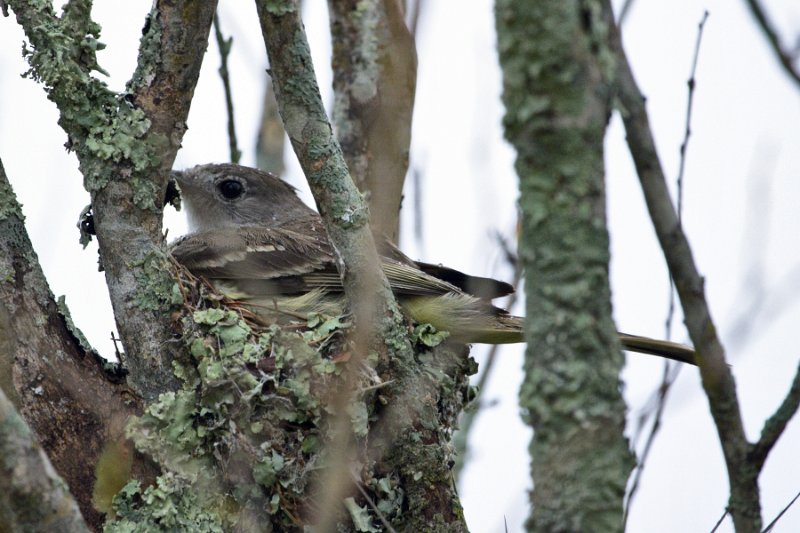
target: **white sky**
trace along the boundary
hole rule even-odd
[[[693,123],[686,168],[684,224],[706,283],[707,295],[735,374],[748,436],[754,438],[787,391],[800,356],[795,334],[800,320],[800,277],[794,274],[800,264],[800,91],[782,72],[742,2],[674,0],[670,2],[637,2],[625,26],[625,45],[647,102],[666,172],[675,177],[684,125],[688,79],[698,23],[705,8],[710,11],[700,56]],[[413,241],[408,208],[404,214],[404,248],[411,256],[449,265],[472,273],[507,277],[490,237],[495,230],[514,236],[516,189],[512,150],[501,138],[500,72],[497,65],[491,1],[427,1],[418,32],[419,74],[411,163],[423,173],[424,243]],[[76,322],[103,353],[112,353],[109,337],[114,325],[102,276],[96,272],[96,246],[80,250],[75,222],[89,195],[83,191],[75,157],[62,150],[66,137],[56,124],[57,112],[38,85],[18,76],[27,69],[19,54],[23,35],[12,19],[0,19],[0,154],[28,219],[28,228],[53,291],[66,296]],[[674,388],[629,521],[629,532],[710,531],[727,501],[727,479],[715,431],[696,371],[685,367]],[[484,398],[495,403],[478,418],[471,440],[471,460],[459,488],[471,529],[476,532],[496,532],[521,530],[527,511],[529,430],[518,419],[516,403],[522,357],[521,346],[504,349]],[[616,117],[607,136],[607,172],[615,318],[621,331],[662,337],[668,294],[666,273],[624,142],[624,133]],[[253,5],[226,2],[220,15],[224,32],[235,35],[231,69],[243,161],[252,165],[266,61]],[[227,160],[228,152],[216,46],[210,46],[176,167]],[[111,73],[109,85],[120,90],[133,70],[141,25],[151,2],[97,0],[94,12],[109,47],[99,55],[100,64]],[[768,523],[800,489],[800,424],[794,421],[772,453],[761,478],[764,520]],[[632,420],[658,383],[663,365],[655,358],[631,355],[623,377]],[[331,101],[326,2],[306,0],[306,21],[321,85]],[[767,0],[768,7],[788,43],[800,33],[800,5],[790,0]],[[800,508],[791,508],[775,531],[800,531]],[[755,288],[764,287],[766,314],[750,309]],[[170,213],[167,222],[172,237],[183,232],[182,216]],[[303,177],[293,164],[286,179],[301,185]],[[678,317],[674,339],[687,339]],[[759,263],[763,279],[747,274]],[[741,323],[753,328],[748,343]],[[413,206],[409,189],[404,205]],[[732,531],[729,520],[719,531]]]

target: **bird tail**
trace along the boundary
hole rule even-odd
[[[621,344],[624,350],[665,358],[692,365],[696,365],[696,354],[693,348],[679,343],[622,333],[618,333]],[[523,342],[523,330],[524,318],[510,315],[498,315],[493,318],[491,325],[486,324],[487,327],[472,329],[464,342],[496,344],[516,343]]]
[[[624,350],[661,357],[696,366],[696,354],[693,348],[679,343],[622,333],[618,333],[621,344]],[[523,342],[523,318],[509,315],[499,315],[494,318],[493,327],[471,332],[471,339],[467,342],[498,344]]]
[[[620,342],[625,350],[658,356],[689,364],[696,365],[696,353],[693,348],[685,345],[673,342],[645,337],[619,333]]]
[[[404,298],[401,303],[407,313],[418,323],[430,323],[440,330],[448,331],[452,340],[467,343],[506,344],[524,342],[523,332],[524,318],[508,314],[506,311],[488,304],[484,301],[462,293],[453,293],[441,296],[420,296]],[[695,365],[695,351],[690,347],[677,343],[645,337],[618,333],[622,347],[626,350],[657,356]]]

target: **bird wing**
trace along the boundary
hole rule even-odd
[[[247,292],[253,294],[295,294],[318,289],[336,292],[342,291],[342,282],[335,263],[335,253],[319,220],[311,219],[279,227],[257,226],[246,226],[191,234],[176,241],[171,248],[173,256],[195,274],[210,279],[235,281],[241,287],[247,286]],[[382,267],[393,291],[400,296],[423,296],[462,292],[457,286],[418,269],[415,263],[400,253],[397,258],[381,256]],[[263,280],[271,280],[267,285]]]
[[[415,271],[421,271],[429,277],[433,277],[450,285],[457,287],[460,291],[477,297],[484,300],[490,300],[511,294],[516,291],[513,286],[508,283],[490,278],[470,275],[449,267],[441,265],[412,260],[387,239],[385,237],[378,239],[379,251],[385,263],[388,259],[398,263],[413,266]]]
[[[333,250],[327,240],[324,230],[298,232],[290,228],[258,226],[245,226],[191,234],[175,242],[171,248],[173,256],[195,274],[211,279],[230,279],[234,280],[259,279],[274,279],[297,276],[322,269],[335,268]]]

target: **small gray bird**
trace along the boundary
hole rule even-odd
[[[333,250],[319,215],[299,199],[294,188],[269,173],[233,164],[209,164],[171,173],[180,188],[191,232],[172,244],[172,255],[194,274],[205,278],[225,295],[243,303],[268,322],[316,312],[335,316],[344,312],[345,300]],[[452,339],[467,343],[514,343],[523,341],[523,318],[510,315],[507,311],[492,305],[491,300],[514,292],[512,285],[492,279],[468,275],[447,267],[411,260],[387,239],[377,241],[383,270],[403,311],[416,323],[430,323],[438,329],[448,331]],[[680,344],[620,333],[620,341],[625,349],[695,364],[694,350]]]

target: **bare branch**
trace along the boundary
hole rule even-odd
[[[215,13],[213,21],[215,36],[220,55],[220,67],[218,71],[223,84],[228,120],[227,127],[228,131],[230,154],[230,161],[233,163],[239,163],[242,154],[238,147],[234,117],[233,103],[228,66],[228,58],[231,49],[233,38],[225,39],[221,31],[218,14]]]
[[[256,146],[256,157],[257,167],[263,170],[268,171],[279,176],[283,174],[285,169],[284,158],[285,133],[280,118],[271,79],[267,77],[264,97],[262,103],[262,113]]]
[[[760,471],[769,453],[785,429],[787,424],[794,416],[800,406],[800,366],[799,366],[794,378],[789,392],[778,409],[765,423],[758,441],[753,444],[749,456],[755,468]]]
[[[615,26],[611,41],[618,60],[618,94],[629,147],[639,176],[651,218],[680,298],[690,336],[697,352],[697,362],[724,453],[731,489],[730,509],[738,531],[757,531],[761,526],[757,473],[746,467],[748,444],[745,436],[733,377],[725,360],[724,351],[716,332],[704,294],[703,280],[698,271],[689,245],[671,201],[664,173],[656,150],[644,104],[644,99],[635,81],[625,54],[618,31]],[[611,12],[611,6],[606,2],[606,11]]]
[[[759,27],[760,27],[774,52],[782,68],[789,77],[800,87],[800,72],[795,65],[798,57],[792,57],[792,54],[784,48],[777,33],[759,0],[745,0],[748,6]]]
[[[764,529],[761,533],[768,533],[772,531],[779,521],[788,510],[800,497],[800,491],[790,501],[779,513]]]

